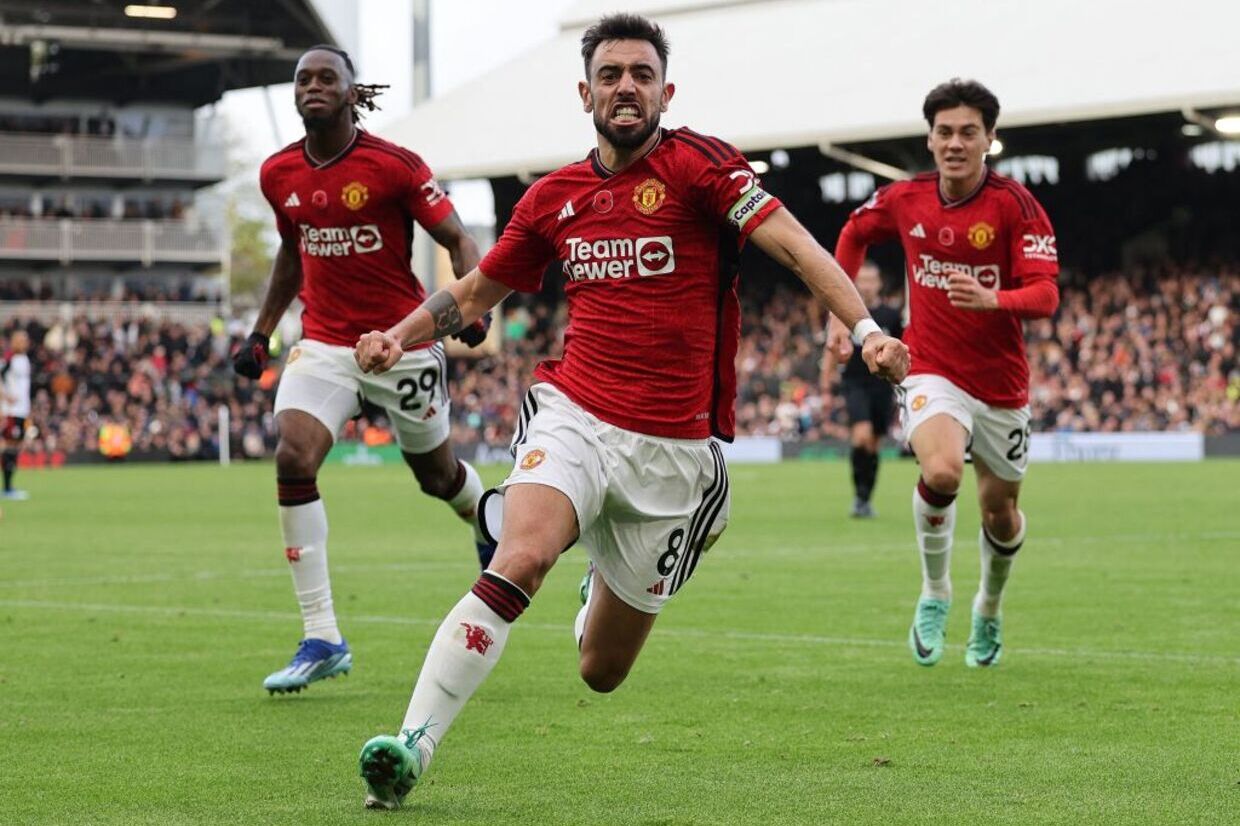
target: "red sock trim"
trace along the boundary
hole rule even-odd
[[[998,555],[1008,557],[1015,555],[1023,545],[1023,540],[1015,545],[1010,547],[999,544],[989,533],[983,525],[982,533],[985,539],[990,546]]]
[[[277,477],[277,494],[279,506],[294,506],[307,504],[320,499],[315,477],[302,478],[296,477]]]
[[[930,488],[923,478],[919,477],[917,485],[917,492],[928,505],[938,508],[945,508],[951,505],[954,501],[956,497],[955,493],[949,494],[945,494],[937,492]]]
[[[506,622],[514,622],[529,605],[529,598],[521,589],[499,576],[487,571],[480,576],[471,591]]]

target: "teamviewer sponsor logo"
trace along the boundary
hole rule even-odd
[[[991,289],[998,289],[1001,279],[1001,272],[998,265],[992,264],[974,266],[962,263],[940,261],[931,255],[921,254],[918,262],[913,267],[913,280],[919,285],[947,291],[950,274],[954,272],[959,272],[972,277],[982,286]]]
[[[671,236],[588,240],[580,238],[567,238],[568,257],[563,264],[563,270],[567,278],[575,282],[630,278],[636,276],[645,277],[672,273],[675,269],[674,244]]]
[[[371,224],[346,227],[313,227],[306,224],[300,224],[301,246],[307,255],[318,257],[333,257],[372,253],[383,248],[382,236],[377,225]]]
[[[641,238],[636,241],[637,268],[639,276],[650,276],[666,274],[672,272],[675,267],[675,261],[671,236],[661,236],[659,237]]]
[[[756,185],[746,191],[734,205],[729,209],[728,216],[729,221],[739,229],[743,229],[745,225],[760,209],[770,198],[769,194]]]

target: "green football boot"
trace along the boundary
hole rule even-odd
[[[427,756],[418,745],[418,741],[425,735],[428,724],[415,729],[404,729],[398,736],[384,735],[376,736],[365,743],[359,757],[359,769],[367,790],[365,801],[365,808],[391,810],[400,808],[407,794],[413,789],[424,770]]]
[[[1001,617],[989,618],[983,617],[975,609],[972,613],[971,633],[966,647],[965,656],[966,665],[971,668],[996,666],[999,662],[1002,648]]]
[[[945,629],[951,601],[926,597],[922,597],[918,601],[913,622],[909,632],[909,645],[916,662],[923,666],[933,666],[941,659],[945,646]]]
[[[580,582],[579,591],[579,595],[580,601],[583,606],[587,604],[591,589],[594,572],[594,565],[589,561],[587,571]]]

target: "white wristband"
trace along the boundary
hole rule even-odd
[[[856,323],[852,330],[852,334],[855,341],[859,343],[863,343],[866,337],[874,333],[882,333],[881,327],[870,317],[865,317]]]

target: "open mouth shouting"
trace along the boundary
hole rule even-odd
[[[636,103],[630,102],[623,102],[615,105],[612,110],[610,119],[613,124],[620,127],[637,125],[642,122],[640,107]]]

